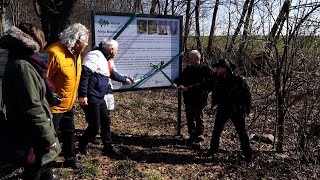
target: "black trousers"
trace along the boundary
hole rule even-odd
[[[203,138],[204,126],[203,111],[204,107],[203,106],[195,105],[187,105],[186,103],[185,107],[187,123],[188,128],[188,132],[190,136],[191,139],[198,139],[202,142]],[[199,138],[201,138],[201,140],[199,139]]]
[[[64,157],[66,162],[75,161],[76,154],[75,151],[75,135],[74,116],[74,108],[73,108],[68,111],[64,113],[53,113],[53,119],[54,127],[57,133],[60,136],[60,140],[63,144],[62,150],[64,154]]]
[[[88,102],[88,105],[82,107],[85,113],[86,121],[88,122],[88,126],[85,131],[80,140],[79,144],[79,148],[86,148],[86,147],[90,140],[94,138],[98,133],[101,125],[101,137],[105,148],[106,147],[111,147],[112,140],[111,137],[111,122],[107,108],[106,103],[104,99],[101,99],[101,100],[93,102]]]
[[[27,165],[24,167],[24,171],[23,178],[25,180],[51,180],[53,177],[52,163],[48,163],[42,166],[38,163],[37,163],[33,165]]]
[[[250,155],[252,154],[252,150],[250,146],[249,139],[246,131],[245,124],[245,116],[244,112],[231,112],[226,109],[223,109],[218,107],[218,109],[214,125],[211,142],[210,149],[210,151],[214,152],[218,152],[220,136],[224,128],[224,126],[228,119],[231,119],[232,122],[235,127],[237,133],[238,133],[241,145],[241,149],[243,152],[244,156]]]

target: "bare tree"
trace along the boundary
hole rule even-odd
[[[155,14],[155,12],[156,8],[159,3],[159,0],[152,0],[151,3],[150,14]],[[159,5],[158,8],[160,9]]]
[[[11,12],[10,17],[11,15],[11,22],[13,26],[18,26],[19,22],[19,20],[21,21],[20,13],[21,15],[23,5],[21,1],[14,1],[10,4],[9,8]]]
[[[135,0],[134,3],[134,10],[135,12],[139,12],[139,13],[143,14],[143,9],[142,5],[141,0]]]
[[[18,0],[20,1],[12,0],[7,8],[10,11],[6,11],[6,20],[10,22],[10,24],[14,26],[18,26],[20,22],[27,22],[31,23],[38,24],[40,23],[40,19],[35,13],[32,1],[26,0]]]
[[[171,5],[172,15],[176,14],[175,13],[175,8],[174,10],[175,5],[175,1],[173,0],[171,0]],[[191,2],[188,1],[189,5]]]
[[[190,23],[189,25],[191,16],[190,10],[191,4],[191,0],[187,0],[186,15],[185,26],[184,30],[183,45],[183,49],[186,53],[187,49],[187,40],[189,33]]]
[[[45,34],[46,39],[49,44],[53,43],[58,40],[59,40],[58,35],[59,33],[65,29],[68,24],[70,24],[70,17],[73,11],[73,8],[77,0],[61,0],[57,1],[45,0],[34,0],[34,5],[37,13],[40,18],[41,18],[42,28]]]
[[[248,7],[250,0],[245,0],[241,16],[237,26],[233,35],[231,39],[231,41],[228,46],[227,53],[228,55],[231,52],[235,43],[235,41],[237,37],[244,22],[244,20],[248,10]]]
[[[163,14],[166,15],[168,14],[168,10],[169,2],[168,1],[170,0],[165,0],[165,2]]]
[[[208,38],[207,53],[208,55],[211,54],[211,48],[213,43],[214,33],[215,28],[216,24],[216,21],[218,9],[220,1],[218,0],[216,0],[215,3],[215,4],[212,17],[210,32],[210,34]]]
[[[287,76],[288,70],[284,65],[287,60],[287,48],[285,48],[281,59],[278,54],[279,52],[276,46],[277,42],[279,36],[276,35],[278,31],[279,35],[282,30],[284,23],[287,19],[289,15],[291,0],[286,0],[283,4],[276,21],[273,26],[269,35],[269,43],[267,47],[267,50],[269,57],[267,62],[270,68],[275,70],[272,71],[272,76],[274,80],[274,84],[276,97],[277,107],[277,123],[278,141],[276,149],[279,153],[283,151],[284,127],[284,123],[286,111],[285,106],[286,88],[285,90],[286,85],[286,81],[287,81],[283,75]],[[269,62],[273,59],[277,61],[274,63]],[[285,45],[286,47],[288,42],[286,38]],[[275,54],[271,53],[275,51]]]
[[[202,45],[201,41],[200,37],[201,39],[200,28],[200,20],[199,16],[200,8],[200,0],[196,0],[195,11],[195,18],[196,32],[196,36],[197,48],[200,52],[201,54],[202,52]]]
[[[4,35],[5,29],[4,30],[5,26],[5,10],[8,5],[9,5],[11,0],[1,0],[0,3],[0,9],[1,23],[0,32],[0,36]]]
[[[238,67],[242,68],[243,72],[246,74],[248,73],[246,67],[250,66],[249,65],[246,61],[247,57],[244,57],[248,54],[244,54],[248,41],[249,26],[250,26],[251,17],[254,5],[254,0],[250,0],[249,6],[246,17],[244,23],[243,34],[241,38],[240,36],[240,41],[238,55],[238,62],[237,60]]]

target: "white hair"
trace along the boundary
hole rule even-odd
[[[190,51],[189,55],[193,57],[198,57],[196,58],[201,59],[201,55],[199,51],[197,50],[194,50]]]
[[[105,39],[101,42],[102,44],[102,48],[108,50],[112,48],[118,49],[118,42],[116,40],[110,39]]]
[[[67,48],[71,48],[74,47],[75,44],[78,39],[80,42],[84,42],[84,41],[86,37],[84,36],[89,36],[89,30],[83,25],[79,23],[75,23],[67,27],[64,31],[59,34],[59,38],[61,39],[63,46],[64,44]]]

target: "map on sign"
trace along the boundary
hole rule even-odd
[[[113,13],[101,14],[95,13],[93,16],[93,44],[98,45],[103,39],[112,38],[119,42],[119,47],[117,56],[114,59],[115,67],[119,73],[131,76],[135,79],[135,83],[128,85],[113,81],[113,88],[116,90],[123,90],[168,87],[172,85],[173,80],[179,76],[181,65],[180,61],[181,43],[181,25],[182,17],[172,16],[156,16],[147,15],[127,14]]]

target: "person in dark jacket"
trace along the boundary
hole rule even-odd
[[[178,86],[178,90],[183,92],[183,96],[185,107],[189,137],[187,141],[187,145],[197,149],[201,148],[201,143],[204,139],[203,135],[204,129],[203,109],[207,104],[208,92],[202,85],[209,81],[213,75],[212,70],[206,65],[200,62],[201,58],[200,52],[196,50],[192,50],[189,54],[189,65],[185,68],[177,81]]]
[[[46,69],[46,64],[41,61],[42,60],[38,53],[44,48],[45,44],[44,34],[40,27],[27,23],[22,23],[18,28],[13,26],[8,30],[7,35],[1,37],[0,42],[1,47],[9,50],[8,61],[6,65],[3,79],[2,90],[8,124],[7,136],[12,137],[12,141],[18,146],[29,147],[26,153],[28,157],[25,163],[24,174],[24,179],[52,179],[56,178],[52,170],[52,161],[57,157],[61,150],[57,137],[55,132],[49,105],[46,98],[46,83],[50,83],[44,73],[40,73]]]
[[[105,100],[103,99],[108,92],[110,87],[109,84],[109,77],[120,82],[131,84],[133,79],[122,77],[117,71],[111,69],[115,67],[111,64],[110,60],[116,56],[118,49],[118,42],[114,40],[110,39],[106,39],[100,43],[99,48],[88,53],[85,57],[83,61],[82,67],[82,71],[79,88],[78,90],[79,102],[85,113],[86,119],[88,126],[84,133],[79,141],[79,151],[82,155],[87,153],[86,147],[90,140],[94,138],[97,134],[101,125],[101,135],[104,147],[102,152],[106,155],[114,155],[115,153],[112,145],[111,132],[110,128],[111,122]]]
[[[241,148],[245,157],[246,161],[250,162],[252,158],[252,150],[249,143],[249,139],[246,131],[245,124],[245,114],[250,114],[251,102],[251,94],[250,89],[244,78],[233,73],[235,66],[227,60],[221,58],[214,66],[216,69],[216,78],[213,86],[211,82],[211,87],[214,87],[212,94],[212,107],[217,106],[217,111],[209,152],[208,150],[207,156],[213,156],[218,150],[219,146],[219,142],[220,136],[223,130],[224,126],[228,119],[232,119],[231,120],[239,136],[241,144]]]

